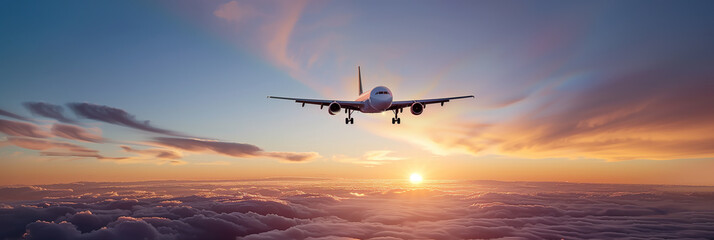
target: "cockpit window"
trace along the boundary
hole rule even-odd
[[[380,92],[376,92],[375,95],[384,94],[390,94],[386,91],[378,91]]]

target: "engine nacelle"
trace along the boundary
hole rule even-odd
[[[331,102],[328,107],[328,111],[330,115],[335,115],[340,112],[341,108],[340,104],[336,102]]]
[[[420,103],[416,102],[411,105],[410,110],[413,115],[419,115],[423,113],[424,109],[424,105]]]

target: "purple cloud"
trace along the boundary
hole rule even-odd
[[[51,136],[38,126],[34,124],[14,121],[0,119],[0,132],[4,133],[11,136],[31,137],[38,138],[46,138]]]
[[[20,120],[27,121],[32,121],[32,120],[21,116],[4,110],[0,109],[0,115],[9,117]]]
[[[76,121],[68,118],[63,115],[63,108],[60,106],[42,102],[27,102],[23,104],[26,108],[34,114],[53,119],[66,123],[77,123]]]
[[[106,157],[98,153],[98,151],[74,144],[64,142],[45,140],[46,139],[29,138],[9,137],[7,143],[26,149],[39,150],[41,156],[68,157],[89,157],[104,160],[118,160],[129,159],[125,157]]]
[[[162,149],[146,149],[142,150],[131,148],[132,147],[121,145],[123,146],[119,146],[127,152],[136,153],[137,153],[141,155],[151,156],[152,157],[166,159],[178,159],[182,157],[180,153],[178,152]]]
[[[151,126],[148,121],[137,121],[134,116],[121,109],[106,106],[87,103],[71,103],[67,105],[79,116],[86,118],[113,124],[150,132],[174,136],[186,137],[185,135],[172,131]]]
[[[268,157],[293,162],[299,162],[308,161],[313,159],[319,157],[319,154],[312,152],[307,152],[303,153],[297,152],[265,152],[260,148],[254,145],[241,143],[226,142],[206,140],[162,137],[158,137],[152,142],[167,147],[177,148],[188,151],[197,152],[204,152],[208,151],[223,155],[234,157],[248,158],[251,157]]]

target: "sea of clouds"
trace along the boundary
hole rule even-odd
[[[414,185],[401,181],[374,180],[370,181],[326,179],[268,179],[245,181],[170,181],[115,183],[79,183],[33,186],[0,187],[0,239],[283,239],[551,239],[675,238],[714,239],[714,187],[514,182],[480,181],[435,181]]]

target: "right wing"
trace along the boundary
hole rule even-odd
[[[462,96],[445,98],[427,99],[421,99],[402,101],[394,101],[391,106],[386,110],[393,110],[408,107],[412,105],[414,103],[420,103],[424,105],[440,103],[441,103],[443,107],[443,104],[450,101],[451,100],[467,98],[474,98],[473,94],[466,96]]]
[[[314,99],[292,98],[288,97],[268,96],[268,98],[287,100],[293,100],[298,103],[307,104],[321,105],[321,107],[326,106],[334,102],[338,103],[343,108],[354,110],[358,110],[362,107],[364,103],[360,101],[348,101],[334,100]]]

